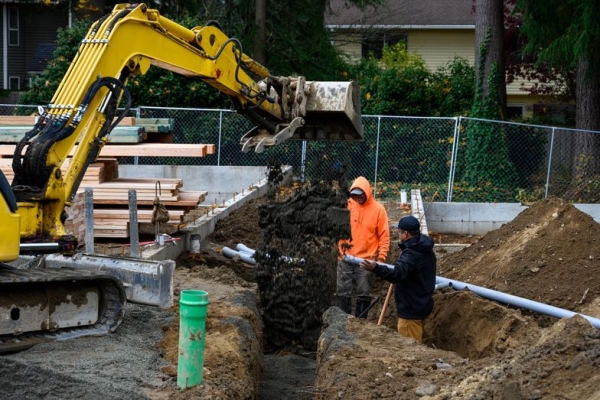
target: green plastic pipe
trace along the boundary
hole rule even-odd
[[[180,296],[180,317],[177,385],[183,389],[195,386],[201,384],[203,379],[204,350],[205,344],[205,326],[207,313],[208,299],[208,293],[200,290],[182,290]]]

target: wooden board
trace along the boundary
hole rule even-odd
[[[38,116],[15,116],[12,115],[8,116],[0,116],[0,125],[28,125],[32,127],[37,121]]]
[[[162,143],[141,143],[130,145],[107,145],[103,147],[100,153],[100,157],[124,157],[137,156],[160,157],[203,157],[207,155],[214,154],[217,147],[213,144],[180,144],[170,143],[166,144]],[[16,146],[12,144],[0,144],[0,156],[5,157],[12,157]],[[72,156],[76,153],[77,146],[75,146],[68,155]]]
[[[160,200],[166,206],[175,206],[179,208],[195,208],[206,199],[207,192],[203,191],[196,191],[192,192],[184,191],[178,191],[178,198],[176,201],[170,201]],[[128,205],[128,199],[108,199],[104,198],[100,199],[94,196],[94,205]],[[137,203],[138,205],[153,206],[153,200],[142,200],[138,198]]]

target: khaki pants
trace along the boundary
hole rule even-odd
[[[412,320],[399,318],[397,328],[399,333],[404,336],[413,338],[420,342],[424,341],[423,340],[423,320]]]

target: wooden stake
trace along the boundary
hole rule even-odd
[[[382,325],[383,321],[391,296],[393,292],[394,284],[390,284],[384,303],[382,309],[377,325]]]

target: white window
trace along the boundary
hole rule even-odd
[[[9,79],[9,90],[13,90],[17,91],[20,90],[20,77],[16,76],[10,76]]]
[[[9,7],[8,24],[8,42],[9,46],[20,46],[19,27],[19,9],[15,7]]]

